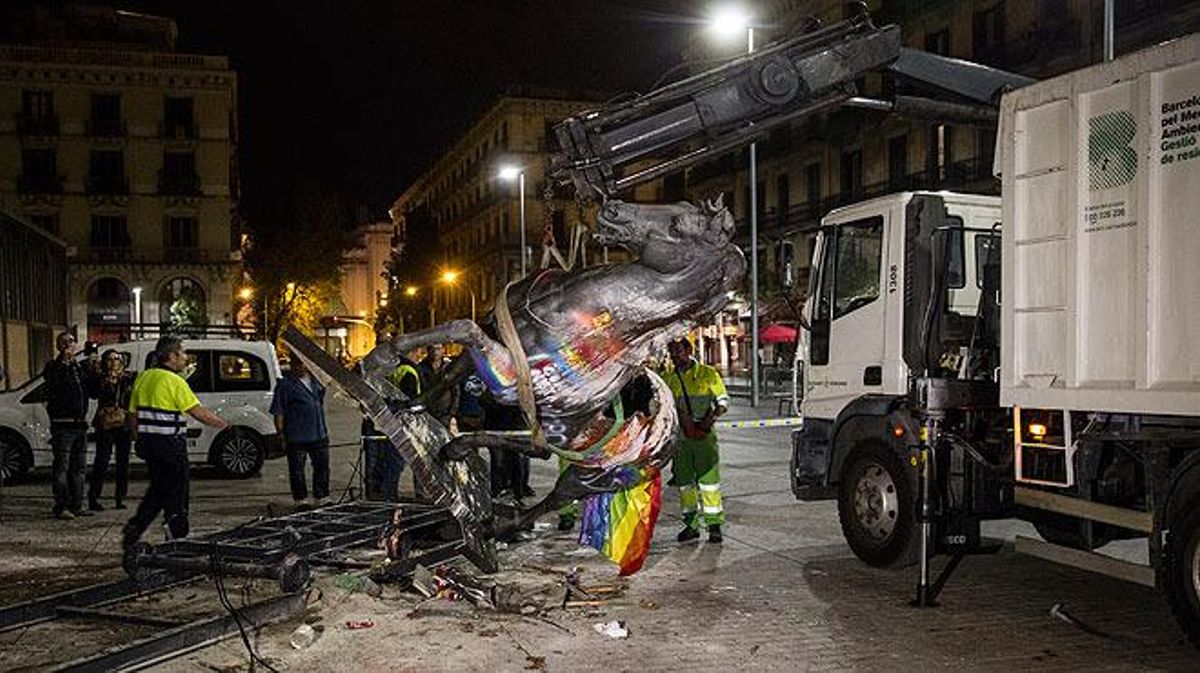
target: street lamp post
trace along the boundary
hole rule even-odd
[[[748,187],[749,197],[750,245],[750,293],[751,315],[751,407],[758,407],[760,392],[759,334],[758,269],[758,204],[757,181],[757,144],[752,142],[749,146]],[[730,6],[721,9],[714,14],[711,25],[712,29],[720,34],[729,35],[738,34],[744,27],[747,37],[747,54],[754,52],[754,30],[749,16],[738,8]]]
[[[519,201],[520,239],[520,272],[523,279],[527,274],[527,257],[525,187],[525,172],[517,166],[505,166],[500,169],[499,178],[509,181],[516,179],[518,183]]]
[[[132,290],[134,301],[134,319],[136,335],[139,339],[141,336],[142,310],[142,305],[141,298],[143,289],[140,286],[132,288]]]

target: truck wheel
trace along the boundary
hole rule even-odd
[[[20,436],[8,431],[0,431],[0,481],[7,482],[25,476],[32,466],[32,454],[27,444]]]
[[[1200,648],[1200,498],[1194,498],[1187,507],[1180,509],[1170,525],[1163,556],[1164,589],[1173,614],[1190,641]]]
[[[212,454],[212,462],[222,475],[237,479],[249,478],[260,471],[265,459],[265,446],[263,440],[256,434],[243,429],[236,431],[224,431],[217,437]]]
[[[839,481],[838,512],[844,536],[852,550],[861,560],[874,567],[901,568],[914,564],[918,557],[915,509],[915,479],[911,470],[905,468],[900,456],[888,446],[873,442],[862,442],[853,448]]]

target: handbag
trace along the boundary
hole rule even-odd
[[[117,406],[105,406],[98,409],[94,420],[94,424],[97,429],[111,430],[124,427],[126,423],[126,414],[125,410]]]

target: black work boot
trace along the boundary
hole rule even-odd
[[[568,515],[560,515],[558,519],[557,530],[561,532],[567,532],[572,530],[575,525],[575,517]]]
[[[715,544],[721,544],[723,541],[723,537],[720,525],[710,525],[708,528],[709,535],[708,542]]]
[[[701,536],[698,530],[690,526],[686,526],[677,534],[677,541],[680,543],[685,543],[697,540]]]

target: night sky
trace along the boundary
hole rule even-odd
[[[173,17],[179,28],[178,52],[226,53],[239,76],[240,150],[244,206],[268,207],[272,192],[287,184],[317,182],[341,195],[351,205],[368,205],[373,215],[382,216],[394,198],[444,150],[508,84],[529,84],[564,89],[645,90],[675,62],[706,3],[680,0],[295,0],[199,0],[173,3],[160,0],[125,0],[112,6]]]

